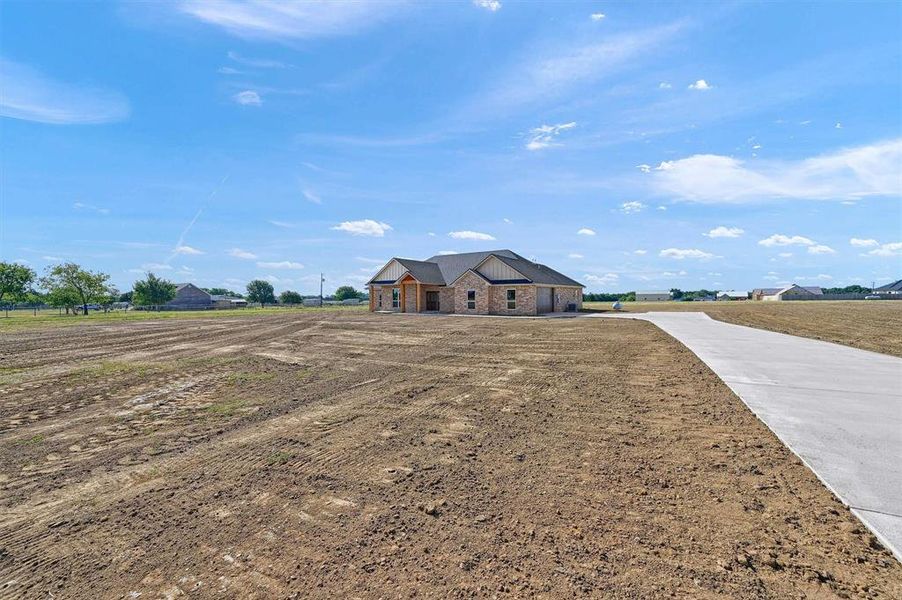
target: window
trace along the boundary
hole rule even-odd
[[[506,292],[507,305],[507,309],[511,310],[516,309],[516,289],[508,289]]]
[[[467,310],[476,310],[476,290],[467,290]]]
[[[399,308],[400,304],[400,292],[399,288],[392,288],[392,308]]]

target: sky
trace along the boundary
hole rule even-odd
[[[486,0],[451,2],[287,3],[187,0],[164,3],[3,2],[0,6],[0,260],[21,262],[40,272],[64,260],[109,273],[121,291],[150,271],[174,281],[241,291],[250,279],[268,279],[277,289],[316,293],[322,271],[327,292],[346,283],[360,288],[393,256],[421,259],[440,253],[508,248],[578,279],[591,291],[773,288],[791,283],[829,287],[902,279],[902,3],[521,2]]]

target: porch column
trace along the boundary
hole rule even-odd
[[[369,311],[372,312],[374,311],[375,302],[374,291],[374,286],[370,285],[369,288]]]
[[[421,312],[421,290],[420,284],[418,281],[416,284],[416,311],[417,313]]]
[[[400,286],[400,312],[406,312],[406,286],[402,283]]]

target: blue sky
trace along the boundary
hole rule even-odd
[[[38,271],[63,259],[108,272],[122,290],[149,269],[172,280],[241,289],[250,278],[268,278],[278,290],[316,291],[321,270],[329,290],[345,283],[360,286],[391,256],[423,258],[439,252],[509,248],[561,270],[598,292],[671,288],[748,289],[791,282],[831,286],[902,278],[902,9],[898,3],[520,3],[512,2],[275,4],[223,2],[124,3],[5,2],[0,9],[0,258],[24,262]]]

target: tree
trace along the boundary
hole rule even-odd
[[[262,280],[253,280],[247,284],[247,300],[251,302],[256,302],[262,305],[269,303],[271,304],[276,302],[273,286],[269,282]]]
[[[48,291],[48,295],[53,298],[55,302],[63,302],[59,306],[73,307],[79,303],[82,307],[86,316],[88,303],[102,302],[109,293],[108,274],[86,270],[74,263],[64,263],[47,269],[47,274],[41,280],[42,287]]]
[[[671,296],[673,300],[677,300],[681,299],[684,295],[684,292],[677,288],[673,288],[669,291],[671,292]]]
[[[158,277],[150,271],[145,280],[136,281],[133,287],[133,291],[132,300],[135,305],[144,306],[159,306],[165,304],[174,298],[176,294],[176,285],[168,280]]]
[[[203,289],[212,295],[218,296],[222,296],[238,298],[243,298],[243,295],[241,294],[225,288],[201,288]]]
[[[279,302],[283,304],[287,304],[289,305],[296,304],[300,304],[304,301],[302,297],[299,293],[292,291],[288,291],[286,290],[281,293],[279,297]]]
[[[118,299],[119,302],[132,303],[133,294],[132,290],[124,293],[121,293]]]
[[[20,264],[14,263],[0,262],[0,302],[5,298],[9,301],[15,301],[24,298],[28,293],[35,278],[35,274],[33,270]]]
[[[337,289],[333,296],[335,300],[341,301],[353,298],[357,299],[361,298],[361,293],[357,291],[354,287],[345,285],[347,286],[342,286]]]

